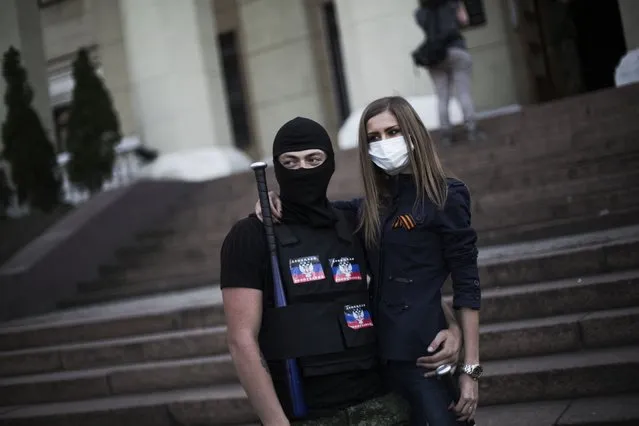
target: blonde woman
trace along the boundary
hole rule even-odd
[[[481,297],[477,262],[476,233],[471,225],[470,193],[461,181],[447,177],[440,162],[434,144],[421,120],[410,104],[402,97],[386,97],[373,102],[364,110],[359,127],[360,167],[364,185],[364,199],[343,203],[335,203],[337,207],[355,209],[360,213],[360,228],[366,244],[369,261],[377,277],[374,294],[376,303],[375,319],[378,330],[380,356],[384,359],[389,383],[410,402],[412,410],[412,425],[423,425],[426,420],[430,426],[465,424],[474,417],[478,396],[478,381],[482,371],[479,359],[479,311]],[[445,380],[423,377],[425,372],[421,360],[413,361],[425,354],[429,341],[447,325],[441,305],[442,286],[450,274],[453,284],[453,303],[462,329],[464,350],[459,372],[459,395],[451,395]],[[454,410],[448,411],[454,398]]]

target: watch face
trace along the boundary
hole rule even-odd
[[[483,368],[479,365],[478,365],[473,368],[472,376],[479,377],[483,372]]]

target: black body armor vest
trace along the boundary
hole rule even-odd
[[[366,263],[362,246],[348,225],[343,213],[337,210],[338,222],[334,228],[317,229],[295,225],[276,225],[275,232],[278,243],[279,265],[287,301],[287,307],[277,308],[273,305],[273,289],[268,289],[259,340],[261,349],[274,375],[283,359],[297,358],[302,377],[320,376],[348,371],[373,369],[377,366],[376,342],[370,307],[367,279]]]

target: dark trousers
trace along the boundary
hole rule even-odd
[[[410,426],[464,426],[468,423],[457,421],[455,413],[447,407],[457,398],[451,393],[450,384],[445,381],[453,379],[449,376],[443,378],[427,378],[423,376],[426,370],[416,366],[414,362],[404,362],[388,361],[385,366],[385,377],[389,385],[393,390],[406,399],[410,406]]]

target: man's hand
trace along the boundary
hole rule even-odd
[[[276,223],[280,222],[282,215],[282,208],[281,201],[279,195],[272,191],[268,191],[269,199],[273,222]],[[255,206],[255,213],[259,220],[263,221],[261,205],[258,199]]]
[[[447,329],[441,330],[430,344],[427,351],[433,355],[424,356],[417,359],[417,366],[431,370],[424,374],[425,377],[431,377],[436,375],[436,368],[442,365],[450,364],[454,369],[459,359],[461,344],[461,329],[457,326],[452,326]],[[438,352],[434,353],[440,347],[442,348]]]
[[[461,374],[459,378],[460,392],[460,399],[456,405],[452,404],[450,408],[453,409],[458,416],[458,421],[466,421],[474,418],[476,412],[478,401],[478,382],[466,374]]]

